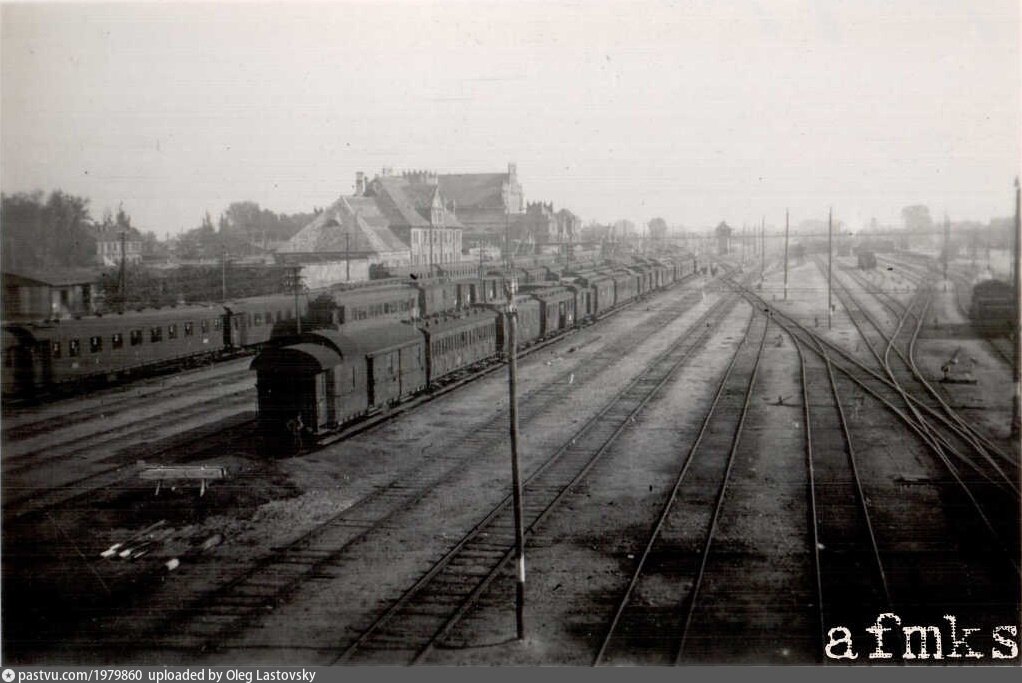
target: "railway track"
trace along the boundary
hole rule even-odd
[[[961,510],[962,515],[968,514],[973,523],[971,534],[976,535],[977,553],[987,557],[992,553],[998,557],[998,562],[1010,568],[1015,575],[1019,575],[1018,548],[1017,506],[1011,504],[995,518],[987,507],[990,501],[985,500],[981,503],[972,486],[974,481],[965,479],[948,457],[934,447],[930,434],[914,416],[897,405],[904,394],[889,379],[866,367],[846,351],[770,304],[754,292],[746,288],[740,288],[757,305],[774,310],[774,320],[802,343],[804,348],[815,349],[828,355],[834,367],[850,384],[879,402],[925,445],[934,452],[948,477],[944,491],[947,506]],[[915,403],[917,408],[923,404]]]
[[[235,368],[225,364],[216,369],[225,369],[225,373],[211,372],[207,369],[197,370],[162,379],[159,383],[151,381],[145,386],[137,385],[122,389],[117,393],[129,395],[113,395],[109,392],[79,398],[74,403],[45,405],[38,411],[23,411],[21,417],[4,415],[3,439],[7,443],[20,442],[38,435],[53,432],[55,425],[62,430],[95,420],[98,414],[114,415],[124,408],[137,408],[141,403],[160,402],[192,394],[200,394],[213,383],[219,384],[240,380],[250,375],[247,359],[245,363]]]
[[[264,614],[267,608],[285,600],[306,581],[328,571],[345,558],[345,553],[371,534],[392,524],[396,518],[484,452],[492,452],[506,444],[506,415],[500,411],[473,431],[472,437],[452,448],[440,452],[399,472],[390,482],[352,506],[240,569],[232,578],[183,601],[180,595],[168,596],[169,604],[148,605],[132,613],[132,627],[147,634],[144,645],[159,642],[163,647],[197,651],[216,648]],[[656,330],[684,314],[702,297],[696,292],[678,299],[597,354],[583,367],[562,371],[540,388],[525,392],[520,399],[520,418],[524,428],[530,421],[539,419],[564,400],[569,391],[579,391]],[[139,641],[123,641],[124,647],[139,647]]]
[[[474,607],[490,585],[505,572],[514,553],[514,530],[510,496],[507,496],[435,563],[396,601],[369,623],[341,652],[333,663],[359,664],[401,661],[422,663],[433,649],[440,646],[455,627]],[[524,481],[525,533],[530,536],[586,476],[650,400],[659,392],[696,349],[700,347],[729,312],[735,300],[729,297],[720,302],[693,324],[689,332],[656,357],[639,375],[619,391],[609,403],[548,457]]]
[[[676,664],[683,660],[694,611],[713,550],[713,543],[750,402],[769,325],[765,316],[757,314],[750,319],[739,347],[720,380],[709,409],[677,475],[676,479],[633,569],[630,580],[618,600],[606,632],[593,660],[594,665],[627,663]]]
[[[163,465],[200,460],[204,454],[217,454],[231,450],[258,458],[252,436],[256,421],[249,412],[230,418],[224,426],[232,440],[226,442],[213,431],[200,428],[193,437],[177,435],[162,440],[156,444],[129,449],[133,455],[129,462],[118,462],[61,483],[59,487],[43,491],[33,489],[30,493],[12,498],[5,496],[4,517],[8,522],[32,517],[62,505],[79,502],[100,489],[116,489],[137,474],[136,460],[154,461],[158,457]],[[373,429],[426,402],[434,400],[502,367],[502,363],[494,363],[465,374],[430,391],[352,425],[323,440],[322,447]],[[702,297],[698,292],[688,292],[675,304],[649,319],[632,332],[631,343],[636,343],[656,329],[683,314]],[[560,335],[531,345],[519,354],[522,358],[565,340],[568,335]],[[643,296],[609,311],[592,324],[647,299]],[[671,292],[686,279],[654,294]],[[25,472],[35,465],[23,463]],[[135,431],[145,435],[146,427]],[[106,460],[118,460],[115,453]],[[102,430],[107,435],[114,430]]]
[[[891,595],[867,499],[859,473],[858,458],[831,361],[821,347],[817,346],[818,354],[808,355],[798,338],[790,334],[799,358],[806,456],[808,511],[819,633],[818,656],[822,662],[830,625],[838,624],[864,627],[878,610],[891,605]],[[814,395],[810,387],[829,388]]]
[[[952,457],[954,461],[963,463],[978,476],[1018,497],[1017,476],[1012,460],[962,418],[947,402],[947,397],[940,392],[927,380],[914,361],[914,349],[932,294],[930,287],[922,286],[904,309],[893,331],[889,333],[857,299],[838,276],[833,280],[838,286],[836,292],[852,322],[906,407],[923,430],[928,433],[931,444],[941,458]],[[904,352],[897,348],[896,341],[902,333],[911,330]],[[868,323],[876,333],[870,336],[862,322]],[[927,417],[944,413],[939,423]],[[915,325],[909,325],[909,318],[914,310]],[[892,360],[892,349],[897,360]]]

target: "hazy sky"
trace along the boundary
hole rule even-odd
[[[835,207],[835,215],[856,224],[872,216],[893,223],[906,203],[927,203],[936,217],[985,219],[1012,211],[1012,182],[1020,163],[1020,30],[1018,0],[651,2],[385,2],[297,4],[4,4],[2,8],[2,191],[59,188],[91,198],[94,216],[122,201],[138,226],[161,234],[195,227],[207,209],[215,216],[231,201],[250,199],[276,211],[308,211],[352,190],[355,172],[428,168],[443,172],[498,172],[515,160],[527,199],[552,201],[592,220],[667,218],[668,223],[702,227],[720,221],[782,221],[786,205],[796,220]]]

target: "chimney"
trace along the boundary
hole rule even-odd
[[[356,173],[355,194],[357,196],[363,196],[365,192],[365,173],[360,171]]]

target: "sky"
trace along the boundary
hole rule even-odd
[[[90,198],[94,218],[122,203],[137,226],[163,236],[196,227],[207,210],[215,217],[232,201],[251,200],[277,212],[311,211],[352,192],[356,171],[430,169],[442,173],[499,172],[515,161],[527,201],[552,201],[592,221],[667,219],[669,224],[701,229],[721,221],[781,223],[787,206],[794,221],[833,213],[855,227],[875,216],[882,223],[898,223],[901,207],[922,202],[937,217],[983,220],[1011,214],[1020,160],[1020,29],[1018,0],[864,0],[655,2],[407,1],[401,2],[257,3],[5,3],[0,6],[0,183],[3,193],[58,188]]]

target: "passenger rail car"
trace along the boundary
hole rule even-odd
[[[5,394],[30,396],[42,389],[80,382],[129,376],[146,368],[152,369],[185,360],[218,353],[224,351],[223,312],[219,307],[188,306],[165,310],[148,310],[122,315],[94,316],[64,321],[5,326],[4,372],[3,389]]]

